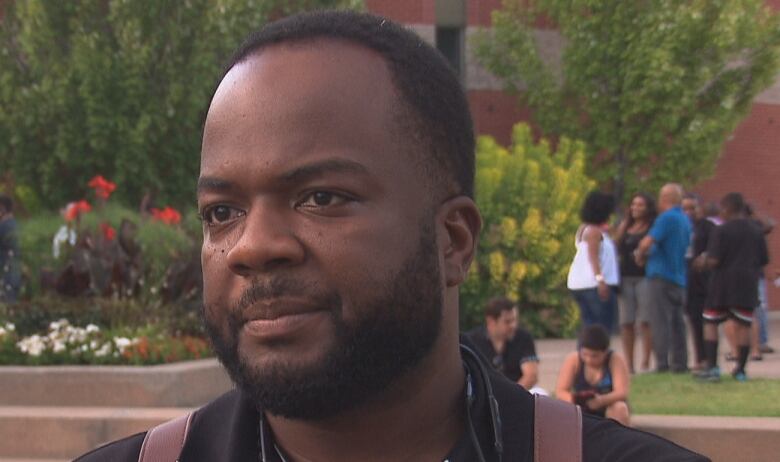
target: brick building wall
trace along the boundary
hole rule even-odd
[[[692,187],[708,201],[716,201],[726,193],[733,191],[742,192],[759,212],[780,221],[780,129],[780,75],[774,85],[758,96],[751,111],[725,143],[714,176]],[[510,139],[511,127],[518,121],[530,119],[530,111],[518,106],[516,98],[503,92],[500,83],[479,66],[468,51],[468,37],[476,28],[490,26],[490,12],[501,7],[502,0],[366,0],[368,10],[409,25],[431,42],[435,42],[437,21],[441,19],[441,5],[446,4],[461,4],[463,9],[464,47],[465,62],[462,70],[477,133],[491,135],[506,145]],[[768,237],[772,259],[766,273],[770,280],[775,277],[775,270],[780,270],[780,227]],[[555,32],[541,30],[540,37],[547,46],[546,52],[553,56],[560,51],[560,42]],[[770,307],[780,310],[780,290],[770,285]],[[776,11],[780,11],[780,0],[767,0],[766,4]],[[540,29],[546,28],[542,22]]]

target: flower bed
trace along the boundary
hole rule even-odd
[[[130,365],[147,365],[202,358],[211,355],[208,343],[201,338],[187,335],[171,336],[158,328],[150,327],[135,329],[104,330],[94,324],[89,324],[83,327],[71,325],[67,319],[61,319],[50,323],[45,334],[19,335],[13,323],[0,323],[0,364],[11,365],[97,364]]]

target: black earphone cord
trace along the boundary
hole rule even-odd
[[[487,392],[487,399],[491,416],[491,422],[494,439],[494,448],[499,462],[502,462],[503,450],[503,445],[500,413],[498,403],[493,392],[488,372],[476,353],[470,347],[460,344],[462,356],[469,356],[477,366],[478,372]],[[475,430],[471,414],[471,406],[476,399],[471,370],[468,363],[464,357],[463,364],[466,374],[466,416],[469,435],[476,452],[479,462],[486,462],[485,457]],[[265,421],[263,412],[259,411],[258,437],[260,462],[269,462],[268,453],[276,453],[284,462],[284,457],[276,446],[271,442],[272,449],[267,447],[271,443],[266,441],[264,436]]]

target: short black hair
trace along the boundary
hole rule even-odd
[[[736,192],[732,192],[725,195],[721,200],[721,206],[730,212],[735,213],[740,213],[744,212],[746,204],[743,197],[740,193]]]
[[[516,304],[507,298],[503,297],[492,297],[486,304],[484,310],[484,314],[486,318],[491,318],[496,319],[500,317],[503,312],[512,310],[516,305]]]
[[[5,194],[0,194],[0,207],[1,207],[8,213],[14,212],[13,211],[13,202],[10,196],[4,195]]]
[[[583,223],[594,224],[601,224],[606,223],[615,208],[615,200],[612,195],[598,191],[591,191],[586,197],[580,213],[580,217]]]
[[[581,332],[579,338],[580,347],[586,348],[597,351],[605,351],[609,348],[610,344],[609,336],[606,330],[603,326],[596,324],[585,327]]]
[[[474,156],[475,144],[472,121],[467,99],[459,79],[443,56],[413,32],[383,17],[351,11],[332,10],[296,14],[271,23],[249,36],[232,57],[225,70],[225,75],[234,66],[267,47],[284,43],[300,42],[325,38],[343,40],[363,46],[380,54],[386,60],[393,81],[400,96],[401,107],[409,112],[402,120],[412,129],[411,137],[423,144],[423,150],[431,152],[432,162],[424,166],[432,168],[431,177],[457,187],[455,193],[473,197],[475,164]]]

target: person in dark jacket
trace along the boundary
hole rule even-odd
[[[0,303],[12,303],[16,301],[18,297],[21,284],[21,256],[18,241],[18,229],[16,221],[13,214],[13,200],[8,196],[4,195],[0,195]]]
[[[696,268],[693,263],[701,255],[706,251],[712,232],[716,226],[715,222],[706,216],[698,196],[692,193],[687,193],[683,199],[682,208],[691,221],[692,225],[692,242],[686,259],[688,263],[688,278],[686,304],[686,310],[693,342],[694,360],[694,371],[702,370],[706,367],[704,341],[704,321],[703,314],[707,295],[709,288],[710,271],[705,268]]]
[[[534,452],[533,396],[490,369],[459,335],[459,290],[473,260],[482,221],[473,199],[474,141],[467,100],[456,75],[440,54],[407,29],[379,16],[339,11],[296,15],[271,24],[248,39],[232,60],[211,101],[204,128],[197,202],[203,222],[204,319],[217,354],[238,388],[196,411],[179,458],[181,462],[216,461],[532,461]],[[623,427],[611,421],[587,417],[583,421],[584,461],[700,461],[706,459],[653,435]],[[96,449],[78,461],[137,461],[144,433]]]
[[[714,230],[706,252],[699,256],[696,265],[712,270],[709,289],[705,303],[704,317],[705,321],[704,332],[705,355],[707,363],[706,369],[696,374],[697,378],[707,381],[720,381],[720,371],[717,360],[718,342],[718,325],[727,320],[734,327],[738,352],[737,364],[731,373],[737,381],[747,380],[746,369],[750,348],[750,333],[754,309],[758,304],[758,283],[761,269],[768,263],[768,252],[763,233],[753,220],[745,216],[745,201],[740,193],[728,193],[721,201],[722,214],[725,222]]]

